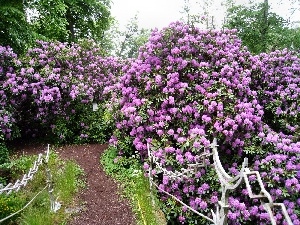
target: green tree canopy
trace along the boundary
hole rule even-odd
[[[101,42],[105,30],[109,29],[111,23],[110,8],[110,0],[30,0],[26,1],[18,0],[0,0],[0,45],[11,46],[15,52],[20,53],[24,52],[36,39],[40,39],[50,41],[73,42],[77,42],[81,39],[88,39],[93,40],[96,42]]]
[[[292,48],[297,49],[300,47],[299,43],[300,38],[300,34],[299,29],[289,27],[289,23],[277,14],[270,12],[269,8],[268,1],[263,2],[265,3],[254,4],[249,7],[244,6],[240,5],[234,5],[228,9],[228,13],[227,20],[224,26],[231,29],[236,28],[238,31],[238,35],[242,40],[244,45],[248,47],[251,52],[256,53],[265,52],[276,49],[288,48]]]
[[[22,0],[0,0],[0,45],[5,46],[9,46],[13,48],[15,52],[20,53],[29,45],[33,42],[33,34],[31,28],[26,19],[25,7]]]
[[[76,42],[80,39],[88,38],[97,41],[101,40],[103,37],[104,31],[108,29],[110,25],[110,0],[33,0],[29,7],[37,12],[34,18],[32,18],[34,28],[37,33],[49,40],[55,40],[72,42]]]

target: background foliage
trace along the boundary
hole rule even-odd
[[[299,27],[291,27],[289,21],[283,19],[283,18],[272,12],[270,12],[270,7],[267,0],[262,3],[253,4],[249,7],[241,5],[233,5],[228,8],[226,22],[224,26],[231,29],[238,29],[238,35],[242,40],[244,45],[248,47],[250,51],[256,54],[259,53],[272,51],[276,49],[281,49],[285,48],[294,49],[300,49],[300,32]]]
[[[110,10],[110,0],[90,0],[86,1],[80,0],[52,0],[48,1],[42,0],[32,0],[28,1],[14,0],[12,1],[0,0],[0,10],[1,14],[0,19],[1,36],[0,41],[0,45],[13,47],[15,52],[21,54],[25,52],[29,47],[33,46],[36,40],[56,41],[65,42],[77,42],[82,39],[88,39],[100,43],[104,37],[104,33],[110,26],[111,21]]]

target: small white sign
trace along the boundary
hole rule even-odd
[[[96,103],[92,103],[93,107],[93,111],[97,111],[98,109],[98,104]]]

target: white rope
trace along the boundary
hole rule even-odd
[[[177,201],[181,204],[186,207],[193,212],[206,219],[214,223],[214,219],[213,221],[212,219],[197,211],[189,206],[173,195],[167,192],[162,189],[156,184],[152,181],[152,178],[151,180],[152,184],[159,190],[164,193],[171,197]]]
[[[161,171],[165,175],[172,179],[181,179],[182,177],[186,177],[190,174],[195,172],[198,168],[203,167],[205,167],[205,160],[203,163],[199,163],[188,165],[189,167],[186,169],[181,169],[182,172],[174,171],[176,172],[169,171],[164,168],[163,167],[158,161],[157,157],[154,156],[150,150],[149,144],[147,142],[148,156],[150,160],[150,168],[152,168],[152,163],[154,163],[160,172]],[[157,189],[171,197],[175,200],[177,201],[188,209],[200,216],[213,223],[213,224],[217,224],[217,221],[214,220],[197,211],[191,207],[186,204],[182,201],[173,195],[160,188],[153,180],[151,176],[150,170],[149,169],[149,173],[150,191],[153,184]],[[201,157],[209,155],[210,154],[205,153],[201,153]]]
[[[46,185],[43,189],[36,194],[24,207],[16,212],[0,220],[0,224],[1,223],[6,220],[21,212],[28,207],[39,194],[46,189],[48,185]]]

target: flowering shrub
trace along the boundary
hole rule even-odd
[[[78,45],[68,46],[63,43],[50,43],[39,41],[34,49],[29,50],[26,56],[20,60],[15,60],[12,69],[3,73],[4,78],[2,82],[2,85],[9,95],[11,107],[18,113],[17,119],[6,113],[4,123],[13,119],[22,133],[22,136],[27,135],[34,136],[38,135],[51,137],[57,140],[56,142],[77,142],[99,141],[104,142],[109,135],[109,132],[112,128],[112,120],[107,120],[109,118],[106,104],[109,102],[109,96],[103,96],[103,88],[115,80],[115,75],[121,66],[118,60],[111,57],[103,58],[99,49],[91,43],[87,48],[83,48]],[[99,104],[97,113],[92,111],[92,102]],[[4,105],[4,113],[8,110],[10,106]],[[2,133],[12,131],[3,128]],[[10,132],[5,136],[10,139]],[[98,134],[91,134],[97,130]],[[107,111],[105,117],[103,111]],[[10,102],[5,99],[5,102]]]
[[[7,78],[5,73],[13,73],[14,69],[13,65],[17,58],[16,54],[13,53],[12,49],[8,47],[4,47],[0,46],[0,104],[0,160],[0,165],[8,161],[8,150],[6,146],[4,140],[17,137],[20,135],[19,130],[16,124],[16,120],[17,114],[13,102],[14,101],[11,97],[10,91],[6,88],[4,84]]]
[[[88,125],[84,124],[86,121],[90,120],[93,115],[91,105],[93,101],[99,104],[103,102],[102,91],[107,82],[113,81],[111,70],[114,69],[113,65],[118,65],[114,58],[102,58],[99,49],[92,45],[87,49],[83,49],[77,45],[69,47],[61,43],[54,44],[52,43],[40,42],[40,47],[29,51],[27,62],[27,69],[23,71],[31,76],[31,88],[29,88],[30,93],[33,98],[30,102],[34,102],[36,106],[35,119],[40,121],[52,129],[53,133],[63,141],[71,141],[72,139],[85,140],[89,140],[88,133],[90,132]]]
[[[20,136],[19,135],[19,131],[16,125],[16,118],[17,116],[14,105],[14,99],[12,99],[12,94],[10,90],[7,86],[7,82],[12,82],[10,76],[14,71],[14,65],[17,60],[17,54],[13,53],[12,49],[8,47],[4,47],[0,46],[0,87],[1,85],[0,94],[0,126],[1,130],[0,137],[0,141]]]
[[[269,54],[263,53],[259,56],[260,66],[256,68],[258,72],[252,74],[253,86],[250,87],[254,90],[257,90],[259,98],[260,104],[264,106],[265,115],[264,120],[273,130],[287,134],[294,135],[299,141],[300,105],[300,59],[294,52],[290,52],[285,49],[281,51],[278,50]]]
[[[262,100],[262,94],[265,90],[258,86],[260,80],[254,80],[264,68],[270,68],[257,56],[252,56],[247,50],[241,46],[241,42],[232,30],[218,31],[204,31],[178,23],[174,23],[161,31],[154,30],[147,44],[140,50],[138,59],[123,67],[124,74],[119,78],[119,83],[108,88],[112,92],[119,91],[120,97],[119,105],[120,109],[116,124],[117,130],[112,138],[111,143],[119,145],[121,154],[134,154],[129,145],[132,143],[143,159],[147,154],[147,142],[153,147],[153,154],[159,159],[159,163],[170,171],[181,170],[191,164],[200,162],[199,154],[208,151],[212,140],[216,137],[220,146],[219,153],[224,164],[231,174],[236,175],[243,158],[248,157],[250,162],[250,166],[267,173],[273,171],[275,176],[274,164],[265,165],[265,159],[279,153],[285,154],[288,160],[295,165],[299,165],[299,143],[292,141],[290,136],[273,129],[265,114],[265,109],[269,107],[267,101]],[[209,215],[210,209],[214,207],[218,199],[219,184],[213,167],[208,166],[184,179],[174,181],[168,176],[157,176],[160,188],[171,193],[188,204],[193,208]],[[265,215],[263,209],[256,211],[256,207],[261,207],[258,202],[250,200],[246,193],[242,196],[238,190],[232,194],[231,210],[228,216],[231,224],[244,224],[248,221],[268,224],[268,219]],[[175,219],[181,223],[192,224],[203,221],[186,210],[163,194],[160,194],[165,203],[164,210],[171,221]],[[299,198],[297,186],[289,189],[279,185],[279,189],[286,195],[278,195],[279,191],[271,191],[274,198],[278,200],[295,201]],[[280,179],[285,183],[292,179],[293,185],[297,185],[299,180],[296,175],[299,166],[295,166],[290,170],[285,172]],[[264,182],[269,190],[273,188],[274,181],[265,176]],[[295,215],[295,222],[299,221],[297,213],[293,208],[289,208],[291,215]],[[277,167],[286,170],[284,161]],[[151,174],[157,175],[156,167],[152,169]],[[146,160],[144,166],[147,171],[149,167]],[[209,159],[205,163],[210,164]]]

